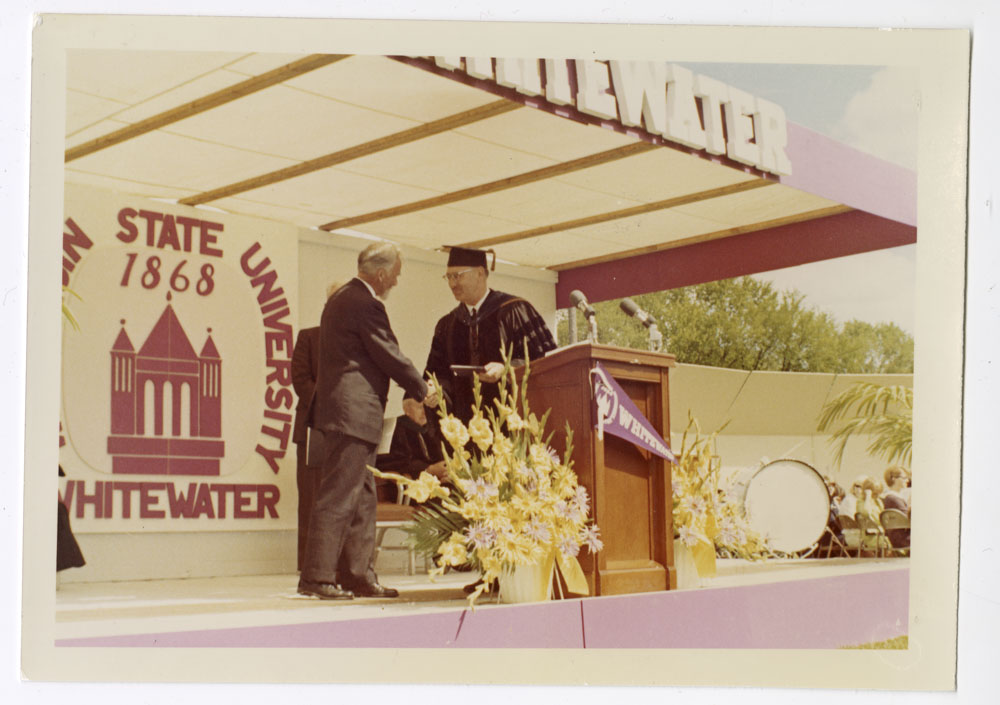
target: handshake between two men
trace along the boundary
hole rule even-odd
[[[428,391],[423,401],[410,398],[403,399],[403,411],[410,419],[421,426],[427,425],[426,408],[436,408],[440,399],[440,391],[435,385],[433,380],[427,380]],[[481,382],[492,383],[498,382],[504,371],[504,365],[499,362],[489,362],[484,366],[484,370],[476,374]]]
[[[432,380],[427,380],[428,391],[423,400],[419,400],[410,398],[404,398],[402,403],[404,414],[417,424],[423,426],[427,424],[426,407],[435,408],[439,402],[439,391]]]

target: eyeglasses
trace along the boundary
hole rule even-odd
[[[473,271],[476,268],[469,268],[456,272],[450,273],[446,273],[442,278],[446,280],[450,283],[456,282],[460,277],[466,273]]]

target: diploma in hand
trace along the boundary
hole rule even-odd
[[[467,365],[460,365],[454,364],[449,367],[455,376],[472,376],[486,371],[485,366]]]

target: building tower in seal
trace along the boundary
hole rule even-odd
[[[224,451],[221,420],[222,360],[209,330],[200,354],[196,353],[171,304],[169,292],[166,307],[139,350],[135,351],[122,319],[121,329],[110,350],[111,362],[110,402],[111,406],[111,434],[108,438],[108,452],[112,457],[112,473],[117,474],[217,476]]]

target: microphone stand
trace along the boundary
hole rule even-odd
[[[660,331],[659,331],[656,323],[652,323],[648,328],[648,341],[649,351],[658,352],[662,350],[663,341],[663,337]]]
[[[598,332],[596,316],[594,313],[587,316],[589,327],[587,339],[594,344],[598,344]]]

